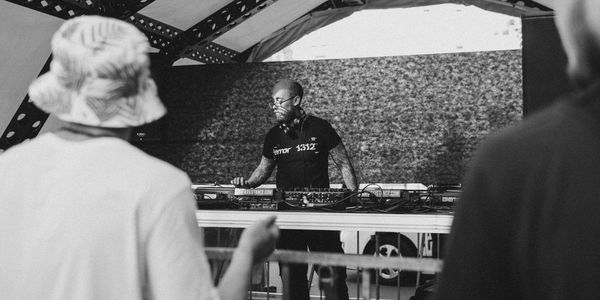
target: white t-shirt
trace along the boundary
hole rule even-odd
[[[217,299],[218,295],[210,277],[210,271],[203,247],[202,236],[196,222],[194,201],[189,178],[185,173],[166,163],[149,156],[121,139],[105,137],[81,141],[67,141],[50,132],[23,144],[14,147],[0,155],[0,299],[103,299]]]

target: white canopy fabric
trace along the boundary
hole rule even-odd
[[[349,16],[353,13],[360,10],[368,9],[406,8],[450,3],[466,5],[472,5],[487,10],[497,12],[513,16],[525,16],[549,13],[539,10],[526,7],[522,5],[512,5],[502,1],[478,0],[405,0],[401,1],[397,0],[370,0],[366,5],[360,6],[340,8],[316,12],[306,15],[299,19],[264,38],[256,45],[246,62],[260,62],[274,54],[305,35],[313,31],[328,25]],[[553,0],[546,0],[548,5]]]
[[[276,0],[265,8],[224,32],[211,42],[240,53],[254,47],[246,62],[259,62],[305,35],[313,31],[351,15],[353,12],[365,9],[379,9],[424,6],[449,3],[476,6],[483,9],[513,16],[544,14],[549,13],[524,5],[524,1],[492,0],[367,0],[365,5],[331,9],[309,13],[328,0]],[[141,14],[184,31],[229,4],[232,0],[157,0],[138,12]],[[551,8],[553,0],[540,0],[535,2]],[[189,59],[183,58],[178,62],[191,63]]]

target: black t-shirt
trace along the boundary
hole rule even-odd
[[[323,188],[329,187],[328,164],[328,152],[340,143],[341,139],[337,133],[332,127],[329,122],[314,116],[307,116],[302,124],[293,129],[293,133],[287,134],[278,126],[271,128],[266,136],[263,147],[263,156],[275,160],[277,166],[276,183],[278,188],[298,188],[302,187]]]

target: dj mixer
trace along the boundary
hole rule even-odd
[[[300,211],[305,210],[379,212],[401,212],[421,209],[451,209],[458,200],[460,193],[460,186],[445,187],[439,186],[409,186],[368,184],[357,191],[341,188],[313,188],[279,189],[268,186],[263,186],[254,189],[238,188],[231,186],[209,185],[193,185],[192,188],[196,197],[198,209],[225,209],[274,211],[279,210],[295,210]]]

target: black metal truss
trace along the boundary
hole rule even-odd
[[[165,65],[170,65],[178,58],[177,55],[184,46],[183,35],[183,30],[179,29],[167,24],[141,14],[137,13],[124,20],[134,25],[144,33],[148,39],[151,46],[159,50]]]
[[[174,42],[183,31],[136,13],[155,0],[138,0],[134,1],[126,0],[7,0],[7,1],[57,17],[67,19],[82,15],[105,15],[125,20],[135,25],[146,34],[152,46],[160,50],[169,49],[175,44],[182,44]],[[174,51],[164,51],[167,55]]]
[[[209,42],[207,38],[199,42],[189,36],[187,32],[138,13],[137,12],[155,0],[139,0],[135,1],[127,0],[7,0],[7,1],[57,17],[67,19],[81,15],[88,15],[93,14],[110,16],[128,21],[145,33],[152,47],[158,49],[163,57],[164,64],[171,65],[179,58],[186,57],[206,64],[219,63],[229,63],[238,62],[234,59],[240,53]],[[240,13],[244,13],[246,18],[263,8],[271,1],[259,0],[236,1],[228,5],[205,20],[192,27],[188,32],[196,32],[202,28],[202,24],[214,23],[218,21],[217,15],[223,16],[225,22],[234,18]],[[221,33],[213,32],[213,38]],[[232,23],[227,23],[228,27],[233,27]],[[229,12],[238,12],[228,16]]]
[[[31,102],[29,97],[27,94],[0,138],[0,153],[17,144],[34,137],[38,134],[49,115],[38,108]],[[51,56],[46,62],[41,71],[40,74],[47,72],[49,68]]]
[[[134,1],[128,0],[7,0],[7,1],[54,16],[64,19],[67,19],[81,15],[105,15],[125,20],[135,25],[146,34],[152,46],[162,51],[167,55],[171,55],[173,45],[180,44],[182,42],[175,42],[183,31],[137,13],[137,12],[155,0],[138,0]]]
[[[140,10],[155,0],[46,0],[7,0],[10,2],[54,16],[64,19],[67,19],[81,15],[103,15],[118,18],[130,22],[145,33],[149,40],[152,46],[160,50],[166,55],[175,55],[173,49],[174,45],[181,45],[182,42],[177,41],[183,31],[173,27],[137,13]]]
[[[9,148],[26,140],[28,140],[38,135],[38,134],[49,115],[39,109],[30,101],[28,95],[20,105],[0,139],[0,153]]]
[[[9,2],[16,4],[38,11],[57,17],[64,19],[66,19],[85,14],[98,14],[100,9],[95,6],[93,1],[80,1],[81,3],[74,4],[69,1],[41,0],[6,0]]]
[[[160,36],[168,40],[175,40],[182,35],[183,31],[167,24],[143,15],[138,13],[130,16],[125,20],[132,24],[145,33],[151,33],[155,35]],[[168,48],[168,44],[162,44],[158,45],[153,43],[153,46],[160,50]]]
[[[363,5],[366,3],[362,1],[356,1],[334,0],[328,0],[307,13],[308,14],[319,11],[322,11],[330,9],[347,7],[350,6],[358,6]]]
[[[242,22],[276,1],[277,0],[237,0],[230,3],[203,20],[189,28],[184,33],[185,40],[187,44],[178,56],[191,58],[199,55],[198,51],[202,52],[207,51],[213,52],[204,46],[212,41],[217,37],[228,31]],[[230,55],[216,52],[218,57],[223,58],[222,55],[228,56]],[[229,49],[225,52],[234,51]],[[236,57],[239,53],[235,52]]]
[[[200,46],[194,47],[194,50],[190,52],[188,51],[185,57],[208,64],[217,64],[232,63],[239,62],[237,59],[239,53],[226,47],[211,42]]]
[[[194,46],[187,51],[183,51],[188,44],[184,37],[184,31],[141,14],[136,14],[129,17],[127,21],[133,24],[139,29],[145,33],[149,40],[151,46],[159,50],[164,64],[170,65],[179,58],[184,57],[207,64],[211,64],[234,63],[239,61],[235,60],[239,53],[223,46],[213,43],[207,43],[200,46]],[[185,53],[185,55],[180,55],[180,53]]]
[[[103,15],[117,18],[124,19],[140,10],[144,7],[153,2],[155,0],[137,0],[133,1],[129,0],[6,0],[9,2],[64,19],[68,19],[80,15]]]

